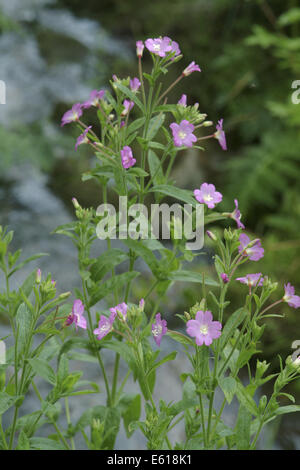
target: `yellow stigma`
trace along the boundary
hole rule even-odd
[[[186,136],[186,133],[182,131],[179,131],[178,136],[179,134],[179,138],[183,140]]]

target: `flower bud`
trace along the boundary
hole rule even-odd
[[[213,232],[207,230],[206,232],[209,238],[210,238],[214,241],[217,241],[217,238]]]
[[[39,284],[40,284],[41,280],[42,274],[40,269],[38,269],[36,273],[36,283]]]
[[[137,57],[141,58],[143,55],[144,46],[143,42],[139,40],[139,41],[136,42],[136,51]]]
[[[224,284],[227,284],[229,282],[229,278],[227,274],[225,273],[221,273],[221,277]]]

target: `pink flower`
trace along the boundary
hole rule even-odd
[[[130,80],[130,87],[133,92],[139,91],[138,90],[141,85],[141,84],[140,80],[136,77]]]
[[[174,53],[175,53],[171,60],[173,60],[174,57],[178,56],[181,52],[179,46],[177,42],[172,40],[169,38],[168,38],[170,42],[171,46],[171,52]]]
[[[77,121],[82,114],[82,105],[81,103],[77,103],[73,105],[72,108],[65,113],[64,114],[62,118],[61,125],[62,126],[64,126],[66,124]]]
[[[121,114],[122,117],[126,116],[133,107],[134,106],[134,102],[129,100],[125,99],[123,103],[124,109]]]
[[[113,323],[115,319],[115,315],[110,315],[109,319],[106,316],[102,315],[101,316],[98,324],[98,328],[93,331],[93,332],[97,337],[98,340],[100,340],[108,334],[113,330]]]
[[[112,308],[110,308],[111,316],[113,316],[115,318],[118,314],[122,315],[124,320],[126,319],[128,306],[127,305],[124,301],[123,303],[119,304],[116,306]]]
[[[143,298],[141,300],[140,298],[139,307],[142,311],[144,310],[144,306],[145,302]]]
[[[217,203],[221,202],[223,197],[221,193],[216,191],[215,192],[215,187],[213,184],[203,183],[199,189],[194,190],[194,195],[196,199],[198,202],[206,204],[208,208],[213,209]]]
[[[184,146],[188,147],[192,147],[193,143],[197,141],[197,137],[192,133],[194,129],[194,126],[190,122],[186,120],[181,120],[180,124],[174,123],[170,124],[170,127],[172,131],[173,135],[174,145],[177,147]]]
[[[136,162],[136,160],[133,156],[131,147],[127,146],[124,146],[120,153],[121,153],[122,166],[126,169],[127,169],[133,166]]]
[[[155,341],[158,347],[160,347],[161,340],[163,336],[167,333],[167,321],[161,319],[161,315],[162,314],[158,313],[155,318],[156,322],[152,324],[152,334]]]
[[[183,94],[177,104],[181,105],[185,107],[187,106],[187,95]]]
[[[229,278],[227,274],[225,273],[221,273],[221,278],[224,284],[227,284],[229,282]]]
[[[168,54],[171,50],[172,52],[172,47],[170,38],[166,37],[163,38],[159,37],[161,38],[148,39],[145,41],[145,45],[147,49],[151,52],[156,55],[158,55],[161,57],[165,57],[167,52]]]
[[[285,291],[284,298],[283,296],[283,301],[287,302],[289,306],[295,308],[299,308],[300,306],[300,297],[296,295],[295,294],[295,288],[289,283],[286,285],[284,285]]]
[[[240,228],[245,229],[245,227],[243,223],[242,223],[240,219],[241,219],[241,213],[238,208],[238,200],[236,199],[234,199],[235,207],[234,211],[230,214],[230,217],[237,223],[237,227]]]
[[[215,132],[214,136],[219,142],[219,143],[223,150],[227,150],[226,138],[225,133],[223,129],[223,119],[222,119],[220,120],[219,120],[217,125],[216,126],[217,131]]]
[[[219,338],[221,334],[222,324],[218,321],[213,321],[213,317],[211,311],[198,311],[195,320],[189,320],[187,323],[187,332],[191,337],[195,337],[196,344],[199,346],[205,345],[208,346],[212,343],[213,339]]]
[[[143,54],[144,46],[143,42],[139,40],[139,41],[136,42],[136,49],[137,57],[141,58]]]
[[[183,76],[187,76],[196,71],[201,72],[201,70],[199,66],[193,61],[186,67],[182,73]]]
[[[103,99],[103,98],[105,94],[105,90],[101,90],[97,91],[98,90],[92,90],[90,94],[90,98],[82,104],[83,108],[89,108],[92,106],[93,106],[97,107],[99,103],[100,100]]]
[[[256,273],[254,274],[248,274],[245,276],[244,277],[236,278],[236,280],[240,282],[249,286],[249,287],[258,286],[262,286],[264,282],[264,278],[262,275],[262,273]]]
[[[87,136],[88,133],[92,127],[93,126],[88,126],[81,135],[77,138],[75,146],[75,150],[77,150],[78,146],[82,144],[85,144],[89,142],[89,138]]]
[[[87,325],[86,320],[83,315],[84,313],[84,306],[80,299],[76,299],[74,302],[72,309],[72,313],[67,317],[66,324],[68,326],[75,322],[76,328],[76,329],[79,327],[85,329],[87,328]]]
[[[249,259],[254,261],[258,261],[260,259],[264,256],[264,250],[261,245],[261,240],[257,239],[251,242],[250,238],[245,234],[243,233],[239,236],[240,245],[238,249],[239,253],[241,253],[245,256],[249,256]],[[248,245],[251,243],[251,244],[250,248]]]

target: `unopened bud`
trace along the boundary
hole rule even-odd
[[[214,241],[217,241],[217,238],[213,232],[207,230],[206,232],[209,238],[210,238]]]

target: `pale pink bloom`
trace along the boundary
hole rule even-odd
[[[215,192],[215,187],[213,184],[203,183],[199,189],[194,190],[194,195],[196,199],[198,202],[206,204],[208,208],[213,209],[217,203],[221,202],[223,197],[221,193],[216,191]]]
[[[222,324],[218,321],[213,321],[213,317],[211,311],[197,311],[195,320],[189,320],[186,325],[187,327],[187,332],[189,336],[194,337],[197,345],[201,347],[204,343],[207,347],[211,344],[213,340],[219,338],[221,334]]]

